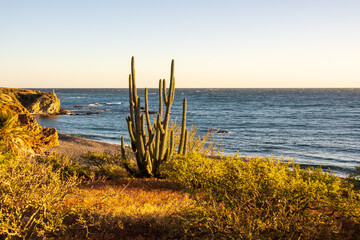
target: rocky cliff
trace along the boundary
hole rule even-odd
[[[31,114],[63,114],[67,112],[60,108],[60,101],[57,97],[55,93],[46,93],[35,90],[22,89],[6,88],[0,88],[0,94],[6,94],[12,97],[17,99]]]
[[[1,114],[10,114],[17,117],[16,122],[13,128],[18,128],[25,132],[27,136],[21,145],[22,147],[21,151],[31,153],[40,153],[42,147],[50,147],[59,145],[57,131],[56,129],[42,128],[30,114],[59,114],[64,112],[60,107],[60,102],[54,93],[44,93],[37,91],[22,89],[0,88],[0,110]]]

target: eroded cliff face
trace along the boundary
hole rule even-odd
[[[56,129],[42,128],[36,121],[31,114],[57,114],[61,113],[60,102],[56,95],[51,93],[42,93],[38,91],[20,89],[0,88],[0,111],[3,113],[10,113],[15,116],[17,114],[17,121],[15,125],[26,131],[27,137],[22,150],[23,152],[32,153],[40,153],[43,147],[51,147],[59,145],[57,131]]]
[[[66,113],[60,106],[60,101],[57,97],[55,93],[46,93],[35,90],[21,89],[4,88],[0,88],[0,94],[6,94],[12,97],[17,99],[31,114],[62,114]]]

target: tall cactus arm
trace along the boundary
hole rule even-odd
[[[132,143],[133,141],[136,145],[136,139],[134,134],[133,123],[130,119],[129,115],[126,119],[128,126],[129,133]]]
[[[159,83],[159,111],[158,113],[161,117],[162,118],[163,111],[163,107],[162,94],[163,93],[162,86],[162,81],[160,78]]]
[[[145,125],[145,114],[142,114],[141,117],[141,131],[144,144],[145,143],[147,142],[146,139],[147,137]]]
[[[141,157],[143,157],[145,154],[145,150],[144,141],[142,135],[141,117],[140,114],[140,99],[141,98],[137,97],[137,104],[135,110],[135,133],[136,145]]]
[[[184,97],[183,103],[183,107],[182,122],[181,133],[180,137],[180,141],[178,149],[178,154],[184,154],[183,152],[184,144],[186,144],[185,139],[186,120],[187,102],[186,97],[185,99]]]
[[[172,156],[174,152],[175,145],[174,140],[174,131],[172,130],[170,134],[170,146],[166,151],[164,159],[162,159],[162,162],[166,162],[166,161],[170,160],[170,159]]]
[[[139,146],[139,142],[136,138],[134,134],[133,126],[134,126],[130,119],[130,117],[129,115],[126,119],[127,121],[129,133],[131,140],[131,146],[134,153],[135,153],[137,165],[138,165],[139,169],[143,169],[143,165],[141,149]]]
[[[183,154],[182,152],[183,155],[186,154],[187,150],[187,146],[188,136],[189,134],[187,129],[185,132],[185,137],[183,149]]]
[[[160,158],[163,159],[165,158],[166,151],[168,143],[167,144],[168,138],[168,128],[170,117],[170,112],[171,108],[174,98],[175,87],[174,68],[174,60],[172,60],[171,67],[170,84],[169,91],[167,99],[169,101],[167,101],[165,117],[162,125],[164,130],[164,135],[163,133],[162,138],[160,144],[161,144],[160,149]]]
[[[153,177],[154,176],[153,171],[153,163],[150,158],[150,154],[148,150],[145,153],[144,157],[145,161],[145,166],[146,164],[145,171],[146,169],[145,174],[146,175],[147,175],[151,177]]]
[[[173,59],[171,63],[171,67],[170,84],[169,89],[171,89],[171,91],[169,93],[168,101],[172,103],[174,100],[175,88],[175,84],[174,67],[174,61]]]
[[[155,141],[152,141],[150,144],[149,149],[150,155],[152,159],[155,159],[156,155],[155,157]]]
[[[134,108],[133,95],[132,78],[131,74],[129,74],[129,104],[130,114],[131,122],[134,122]]]
[[[133,99],[132,101],[134,101],[136,105],[137,93],[136,85],[135,76],[135,65],[134,56],[132,56],[131,63],[131,67],[132,83],[132,87],[133,95],[132,93]]]
[[[157,120],[156,118],[156,123],[157,123],[155,127],[159,129],[163,135],[165,132],[165,131],[162,125],[160,116],[158,114]]]
[[[174,69],[174,60],[172,60],[171,67],[170,83],[168,95],[167,100],[166,110],[165,117],[163,123],[164,130],[166,131],[167,129],[170,118],[170,112],[172,104],[174,99],[175,87]]]
[[[161,131],[158,127],[156,131],[155,144],[155,159],[159,159],[160,155],[160,145]]]
[[[122,135],[121,140],[121,155],[123,159],[126,159],[126,154],[125,147],[124,138]]]
[[[167,95],[166,88],[166,80],[164,79],[163,78],[162,83],[163,87],[162,85],[163,93],[162,91],[163,95],[163,96],[165,104],[166,106],[168,103]]]
[[[172,157],[172,155],[174,152],[175,145],[174,136],[174,132],[172,129],[170,137],[170,156],[168,157]]]
[[[149,89],[145,88],[145,109],[146,119],[149,135],[154,133],[153,132],[153,131],[150,118],[149,114],[148,99],[148,90]]]
[[[153,144],[154,136],[156,134],[151,133],[149,133],[149,136],[145,144],[146,146],[146,148],[151,148],[149,147]]]
[[[135,108],[135,135],[139,135],[140,137],[141,133],[141,122],[140,105],[140,99],[141,98],[137,97]]]

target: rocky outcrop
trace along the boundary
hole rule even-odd
[[[0,111],[3,113],[10,113],[15,116],[17,115],[16,127],[20,127],[27,134],[26,143],[23,144],[23,152],[32,153],[40,153],[43,147],[51,147],[59,145],[57,131],[56,129],[42,128],[36,121],[30,113],[41,114],[57,114],[61,111],[59,99],[52,93],[42,93],[38,91],[20,89],[0,88]]]
[[[4,88],[0,88],[0,94],[6,94],[12,97],[17,99],[31,114],[65,114],[66,112],[65,110],[61,109],[60,105],[60,101],[54,92],[50,93],[46,93],[35,90],[22,89]]]

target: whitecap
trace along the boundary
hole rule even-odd
[[[90,104],[87,106],[103,106],[103,105],[99,103],[94,103],[96,104]]]
[[[121,102],[112,102],[108,103],[104,103],[107,105],[120,105],[123,103]]]

